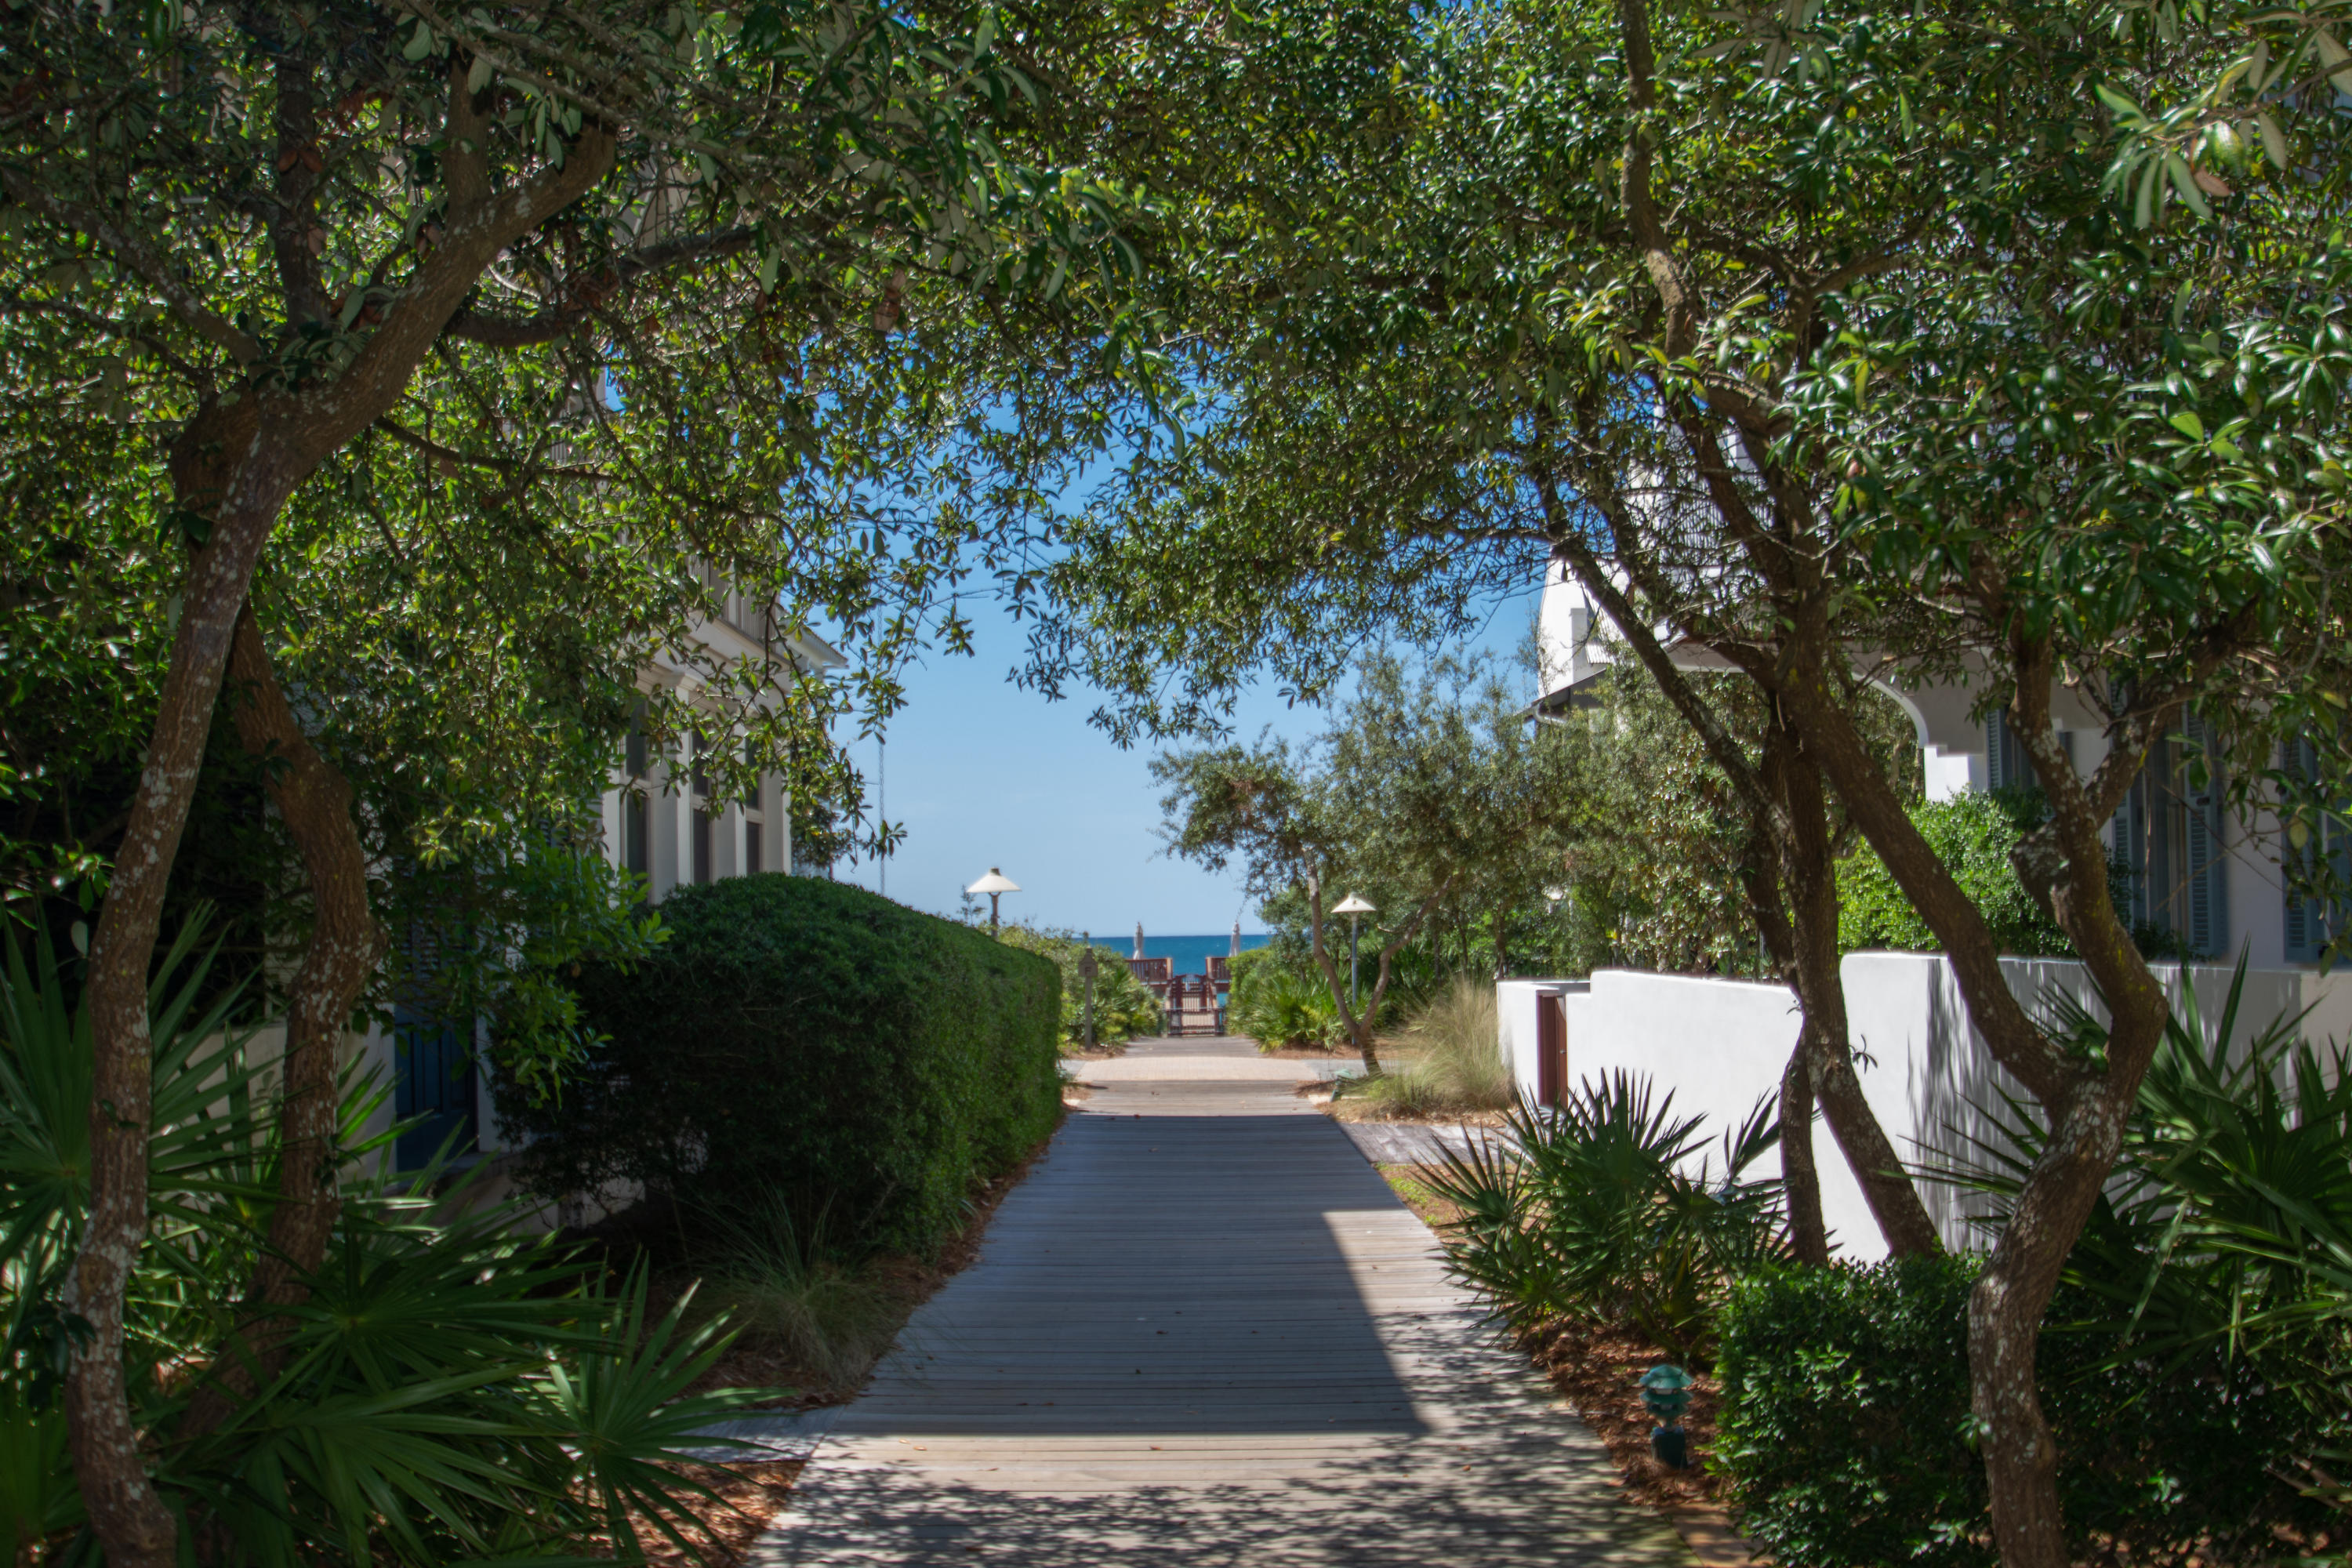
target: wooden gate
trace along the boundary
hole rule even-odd
[[[1548,991],[1537,996],[1537,1030],[1538,1100],[1545,1105],[1557,1105],[1565,1095],[1568,1066],[1568,1047],[1564,994]]]

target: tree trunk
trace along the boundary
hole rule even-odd
[[[1810,1069],[1811,1029],[1801,1021],[1800,1037],[1780,1079],[1779,1107],[1783,1190],[1792,1249],[1799,1262],[1812,1266],[1826,1266],[1830,1256],[1812,1132],[1815,1100]],[[1751,911],[1758,922],[1759,937],[1784,977],[1795,971],[1792,934],[1783,902],[1769,824],[1751,820],[1742,878]]]
[[[1984,1455],[1996,1539],[2005,1568],[2068,1568],[2063,1518],[2056,1481],[2058,1452],[2037,1394],[2037,1349],[2042,1322],[2074,1240],[2086,1224],[2118,1152],[2134,1094],[2109,1084],[2084,1090],[2057,1114],[2049,1145],[2026,1179],[2010,1220],[1969,1296],[1969,1331],[1972,1411],[1987,1431]]]
[[[1771,840],[1791,906],[1784,969],[1801,1009],[1801,1043],[1811,1066],[1810,1087],[1892,1250],[1899,1254],[1941,1250],[1931,1219],[1865,1098],[1853,1070],[1837,940],[1837,906],[1822,766],[1770,671],[1745,670],[1772,705],[1760,759],[1752,770],[1739,744],[1676,666],[1648,622],[1640,616],[1581,538],[1562,531],[1555,548],[1618,626],[1638,659],[1716,763],[1733,781],[1756,828]],[[1749,899],[1761,922],[1781,908],[1779,891]],[[1858,753],[1879,790],[1892,799],[1892,790],[1865,754]],[[1540,484],[1547,508],[1557,512],[1557,496],[1548,477]]]
[[[123,1358],[124,1300],[146,1231],[152,1047],[147,1013],[148,973],[172,867],[194,790],[236,618],[268,528],[301,473],[264,440],[254,398],[201,409],[173,455],[174,499],[211,524],[206,542],[191,561],[156,721],[93,941],[87,989],[93,1051],[89,1219],[64,1302],[91,1331],[70,1341],[65,1399],[74,1465],[90,1521],[112,1568],[173,1568],[178,1526],[151,1484],[131,1413]]]
[[[193,1401],[182,1435],[215,1429],[239,1400],[276,1374],[290,1323],[279,1310],[307,1296],[303,1277],[321,1267],[339,1211],[337,1137],[339,1047],[358,1001],[383,956],[387,938],[368,905],[366,857],[353,820],[352,787],[305,736],[281,691],[248,602],[235,626],[228,668],[232,718],[245,748],[263,762],[268,790],[299,852],[312,904],[312,928],[291,992],[286,1026],[278,1203],[271,1217],[267,1248],[247,1289],[245,1318],[215,1363],[217,1375]]]
[[[1792,1250],[1799,1263],[1818,1267],[1829,1263],[1830,1255],[1812,1131],[1815,1099],[1811,1084],[1808,1039],[1801,1037],[1782,1072],[1779,1101],[1783,1188]]]
[[[269,367],[201,406],[173,447],[170,467],[178,510],[209,525],[187,575],[155,725],[91,947],[87,995],[93,1045],[89,1215],[63,1303],[90,1327],[68,1352],[65,1400],[74,1465],[91,1525],[111,1568],[174,1568],[176,1525],[149,1480],[129,1400],[122,1354],[124,1295],[145,1234],[152,1059],[145,991],[169,877],[188,814],[236,624],[260,553],[284,502],[315,468],[392,407],[482,272],[513,240],[561,212],[611,172],[619,142],[610,127],[590,123],[561,163],[499,186],[489,180],[475,100],[462,58],[452,62],[446,167],[450,191],[439,239],[331,382],[287,390]],[[289,328],[320,321],[323,299],[310,251],[312,188],[301,160],[285,158],[272,228]],[[311,140],[310,67],[289,57],[279,76],[280,153]],[[240,361],[264,358],[264,344],[245,342]]]
[[[1811,1089],[1894,1257],[1933,1256],[1943,1250],[1939,1236],[1913,1182],[1865,1097],[1853,1066],[1838,942],[1838,905],[1822,778],[1775,701],[1767,736],[1769,778],[1784,805],[1781,856],[1791,910],[1792,976],[1802,1007],[1801,1046],[1809,1057]]]
[[[1984,1428],[1983,1450],[1995,1535],[2006,1568],[2064,1568],[2067,1556],[2054,1443],[2039,1402],[2034,1363],[2041,1321],[2064,1264],[2119,1151],[2126,1115],[2162,1033],[2168,1003],[2116,918],[2096,840],[2096,811],[2047,731],[2048,671],[2020,657],[2017,727],[2043,772],[2064,844],[2064,875],[2056,900],[2061,921],[2112,1011],[2105,1071],[2071,1058],[2035,1026],[2000,973],[1998,950],[1979,912],[1940,864],[1867,755],[1843,709],[1830,699],[1818,632],[1801,654],[1790,685],[1791,716],[1872,846],[1946,950],[1974,1024],[1999,1061],[2024,1083],[2052,1118],[2050,1141],[2021,1185],[2012,1214],[1969,1299],[1971,1407]]]

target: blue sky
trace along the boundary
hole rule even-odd
[[[1160,817],[1145,745],[1123,752],[1088,722],[1096,694],[1076,689],[1058,703],[1013,685],[1007,677],[1024,652],[1024,631],[993,602],[970,605],[976,652],[972,658],[936,655],[906,675],[908,703],[891,721],[881,784],[887,816],[906,828],[906,840],[886,866],[842,864],[835,874],[918,909],[953,915],[963,887],[997,865],[1023,891],[1003,897],[1003,915],[1102,935],[1129,933],[1138,921],[1163,934],[1216,932],[1239,920],[1248,932],[1262,929],[1234,873],[1215,875],[1166,856],[1157,832]],[[1303,740],[1326,726],[1322,709],[1287,707],[1271,687],[1246,697],[1234,718],[1238,733],[1250,738],[1269,724],[1280,734]],[[1509,658],[1526,637],[1538,592],[1532,583],[1526,594],[1496,605],[1482,645]],[[874,788],[878,749],[871,739],[856,744],[853,756]]]

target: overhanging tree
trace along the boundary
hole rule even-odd
[[[1233,306],[1198,324],[1209,420],[1189,460],[1144,471],[1120,527],[1069,579],[1103,635],[1090,651],[1113,676],[1171,660],[1200,673],[1171,711],[1283,636],[1318,650],[1383,616],[1443,624],[1490,560],[1556,549],[1615,617],[1664,690],[1684,691],[1671,643],[1700,646],[1757,683],[1808,795],[1826,782],[1940,937],[1992,1052],[2042,1100],[2054,1132],[1971,1303],[1971,1370],[2000,1546],[2010,1563],[2056,1565],[2067,1552],[2032,1369],[2038,1322],[2163,1022],[2163,997],[2109,900],[2101,829],[2148,751],[2190,704],[2248,754],[2228,775],[2245,803],[2284,789],[2311,818],[2343,772],[2335,656],[2341,278],[2322,237],[2337,219],[2336,125],[2289,127],[2288,178],[2242,178],[2202,226],[2187,199],[2147,225],[2110,188],[2106,87],[2193,70],[2229,41],[2162,30],[2111,36],[2060,6],[1958,5],[1895,16],[1825,6],[1796,53],[1736,22],[1625,4],[1496,6],[1437,23],[1438,46],[1361,89],[1365,108],[1407,127],[1391,168],[1296,155],[1242,172],[1196,254],[1231,280]],[[1850,717],[1858,676],[1946,676],[1982,669],[2053,790],[2053,819],[2019,857],[2109,1000],[2113,1024],[2095,1057],[2042,1031],[2001,979],[1997,942],[1922,840]],[[1221,547],[1185,561],[1202,615],[1192,631],[1110,580],[1195,530]],[[2078,780],[2057,748],[2048,705],[2062,678],[2107,705],[2110,762]],[[2272,740],[2302,724],[2326,755],[2297,783],[2263,760]],[[1782,788],[1757,790],[1759,815],[1818,840]],[[1834,985],[1834,922],[1818,920],[1820,986]],[[1676,698],[1702,736],[1720,727]]]
[[[104,384],[149,371],[177,388],[164,523],[192,546],[154,722],[93,942],[89,987],[97,1058],[90,1211],[68,1305],[87,1324],[67,1374],[75,1459],[92,1521],[113,1562],[164,1562],[177,1528],[145,1479],[121,1370],[121,1292],[145,1223],[146,983],[165,889],[232,650],[256,737],[272,748],[278,797],[319,892],[346,887],[355,859],[346,782],[295,731],[247,606],[248,584],[292,502],[373,431],[443,469],[489,468],[518,488],[572,481],[546,430],[548,392],[562,385],[573,424],[633,397],[653,409],[675,391],[670,456],[725,467],[732,434],[654,358],[611,363],[654,334],[768,344],[784,357],[811,332],[893,330],[926,289],[1059,294],[1094,276],[1115,195],[1003,157],[982,123],[1023,89],[992,53],[989,16],[780,4],[712,16],[625,5],[506,7],[151,5],[131,16],[67,2],[16,7],[2,23],[15,75],[0,160],[11,235],[13,307],[78,329],[68,368]],[[287,1279],[259,1282],[263,1319],[293,1285],[331,1214],[331,1051],[382,941],[362,898],[320,900],[289,1024],[289,1142],[276,1245]],[[738,375],[754,443],[783,426],[784,371]],[[738,536],[777,516],[775,468],[748,461],[730,478],[757,500]],[[467,441],[409,422],[416,402],[458,409]],[[516,364],[536,404],[489,373],[439,374],[451,361]]]
[[[1299,81],[1273,73],[1258,112],[1281,123],[1280,155],[1216,164],[1219,202],[1170,205],[1197,222],[1169,309],[1187,311],[1206,416],[1189,447],[1144,455],[1083,526],[1059,581],[1081,630],[1039,640],[1042,681],[1067,664],[1123,696],[1103,717],[1115,732],[1201,723],[1245,672],[1270,664],[1299,689],[1327,689],[1367,637],[1441,638],[1477,624],[1485,596],[1538,582],[1550,554],[1590,545],[1583,518],[1558,507],[1559,401],[1615,371],[1642,313],[1623,292],[1630,279],[1572,250],[1599,229],[1622,230],[1597,174],[1616,150],[1612,79],[1583,68],[1616,25],[1607,11],[1534,7],[1452,18],[1376,66],[1344,48]],[[1806,1004],[1810,1077],[1890,1239],[1906,1251],[1937,1246],[1925,1210],[1860,1091],[1843,1021],[1826,803],[1809,757],[1786,743],[1776,750],[1772,790],[1657,637],[1652,593],[1599,573],[1594,587],[1760,825],[1775,862],[1804,867],[1784,961]],[[1585,400],[1615,426],[1609,458],[1637,470],[1657,439],[1640,392],[1614,399],[1604,387]],[[1702,569],[1687,580],[1703,593],[1738,604],[1740,581]],[[1364,126],[1384,125],[1404,139],[1368,156]],[[1562,110],[1551,94],[1601,100]]]

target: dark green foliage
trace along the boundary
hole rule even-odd
[[[1822,1568],[1900,1563],[1969,1565],[1997,1562],[1969,1408],[1965,1321],[1977,1260],[1949,1258],[1762,1272],[1737,1284],[1721,1316],[1722,1403],[1716,1463],[1728,1474],[1746,1532],[1784,1562]],[[2042,1398],[2061,1454],[2060,1489],[2076,1562],[2103,1561],[2127,1549],[2136,1563],[2187,1562],[2203,1539],[2205,1562],[2244,1561],[2269,1554],[2271,1524],[2315,1511],[2265,1471],[2291,1450],[2310,1419],[2294,1392],[2265,1381],[2260,1365],[2213,1346],[2186,1362],[2132,1358],[2113,1334],[2044,1330],[2038,1358]],[[2095,1304],[2069,1286],[2053,1306],[2053,1322],[2083,1318]]]
[[[609,1039],[567,1077],[560,1100],[538,1104],[509,1084],[499,1093],[508,1125],[531,1135],[523,1179],[549,1194],[585,1192],[632,1180],[704,1210],[780,1191],[830,1215],[835,1236],[862,1245],[925,1249],[953,1227],[974,1180],[1006,1170],[1051,1130],[1058,1114],[1060,980],[1052,963],[848,885],[771,873],[677,889],[662,906],[671,939],[627,972],[591,964],[578,980],[585,1018]]]
[[[2073,955],[2064,934],[2027,893],[2008,858],[2025,833],[2048,815],[2039,795],[2007,792],[1997,795],[1970,791],[1947,800],[1914,804],[1909,814],[1933,850],[1982,914],[2003,952],[2023,955]],[[1843,950],[1886,948],[1903,951],[1940,951],[1941,944],[1875,855],[1865,847],[1839,865],[1840,943]]]
[[[2049,818],[2047,799],[2037,790],[2008,789],[1990,793],[1972,791],[1941,801],[1914,802],[1909,814],[1931,848],[1980,911],[2002,952],[2017,955],[2073,957],[2074,948],[2063,931],[2026,890],[2009,859],[2020,841]],[[1873,851],[1862,846],[1839,864],[1841,950],[1941,951],[1941,943]],[[2155,961],[2189,956],[2183,939],[2168,930],[2141,922],[2134,927],[2133,937],[2143,956]],[[2128,871],[2119,862],[2109,868],[2110,891],[2119,910],[2129,910]]]
[[[274,1208],[278,1126],[235,1018],[244,998],[214,984],[192,926],[168,948],[151,997],[155,1133],[149,1145],[151,1224],[130,1291],[125,1352],[138,1426],[154,1455],[155,1485],[184,1522],[183,1561],[197,1562],[200,1539],[238,1550],[208,1562],[381,1568],[551,1556],[641,1563],[647,1546],[674,1545],[705,1487],[671,1468],[696,1430],[756,1402],[761,1390],[688,1393],[725,1351],[729,1324],[650,1311],[642,1271],[617,1288],[549,1237],[521,1237],[521,1205],[478,1205],[436,1169],[412,1181],[352,1180],[324,1262],[292,1310],[283,1367],[218,1425],[193,1431],[184,1423],[205,1365],[218,1365]],[[67,1454],[58,1374],[79,1322],[66,1290],[88,1209],[89,1023],[54,951],[37,931],[32,955],[0,939],[0,1546],[23,1562],[27,1542],[47,1541],[47,1563],[94,1562],[82,1494]],[[341,1103],[343,1153],[362,1167],[396,1134],[365,1135],[383,1091],[358,1080]]]

